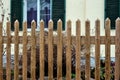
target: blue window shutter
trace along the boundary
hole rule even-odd
[[[17,19],[19,22],[20,26],[20,30],[22,30],[22,26],[23,16],[23,0],[11,0],[11,30],[14,30],[14,21]]]
[[[105,0],[105,20],[107,17],[110,18],[111,22],[111,29],[115,29],[115,20],[118,19],[116,18],[120,16],[119,13],[120,15],[119,10],[119,5],[120,7],[119,2],[119,0]]]
[[[57,22],[60,18],[63,22],[63,31],[65,28],[65,0],[52,0],[52,18],[54,22],[54,28],[56,31],[57,27]]]

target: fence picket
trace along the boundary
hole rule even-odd
[[[90,21],[88,19],[85,23],[86,30],[85,28],[86,32],[86,58],[85,71],[85,80],[90,80]]]
[[[81,70],[80,66],[81,62],[80,64],[81,60],[80,62],[81,58],[81,52],[80,49],[81,51],[81,46],[80,41],[81,43],[80,38],[80,34],[81,36],[80,31],[81,31],[80,27],[81,29],[81,24],[80,20],[77,20],[76,23],[76,80],[81,80],[81,72],[80,68]]]
[[[40,22],[40,80],[44,80],[44,21],[42,19]]]
[[[19,51],[19,23],[17,19],[14,24],[15,30],[15,37],[14,38],[15,42],[14,45],[15,43],[14,49],[15,53],[14,54],[14,79],[16,80],[20,79],[18,77],[19,73],[18,75],[19,71],[19,63],[18,59]]]
[[[66,80],[71,80],[71,23],[70,19],[67,23],[67,38],[66,36],[67,40],[67,44],[66,57]]]
[[[0,22],[0,80],[3,80],[3,60],[2,56],[3,58],[3,52],[2,54],[3,50],[3,44],[2,31],[2,22]]]
[[[116,21],[116,31],[115,44],[115,80],[120,80],[120,33],[119,35],[120,31],[120,19],[119,17]]]
[[[60,20],[58,20],[57,25],[57,36],[58,34],[57,41],[58,41],[57,46],[57,80],[62,80],[62,21]]]
[[[105,80],[110,80],[110,19],[108,17],[105,22],[105,35],[106,39],[105,48]]]
[[[6,70],[6,77],[7,75],[6,80],[11,80],[11,30],[10,32],[11,28],[11,23],[9,22],[7,22],[7,26],[6,30],[7,34],[7,44],[6,55],[7,59]]]
[[[53,22],[54,21],[50,20],[48,26],[49,31],[48,34],[48,80],[53,80]]]
[[[36,22],[33,20],[31,24],[31,29],[32,27],[31,32],[31,80],[36,80],[36,35],[35,31],[36,27]]]
[[[95,80],[100,80],[100,46],[101,44],[105,44],[105,80],[110,80],[111,76],[110,69],[110,45],[112,44],[114,45],[115,43],[115,80],[119,80],[120,78],[120,33],[119,35],[120,29],[120,19],[119,17],[116,21],[116,36],[110,36],[110,19],[107,18],[105,22],[105,36],[100,36],[100,20],[96,20],[95,25],[96,27],[95,32],[95,36],[90,36],[90,22],[88,19],[85,23],[85,28],[86,26],[85,33],[86,31],[85,36],[81,36],[81,24],[80,20],[77,20],[76,23],[76,36],[71,36],[71,23],[70,19],[67,23],[67,28],[66,37],[65,35],[63,39],[62,28],[62,21],[60,20],[58,21],[57,26],[58,26],[57,31],[57,36],[54,36],[53,33],[53,22],[54,21],[50,20],[48,26],[49,33],[48,31],[48,36],[45,36],[44,27],[44,22],[42,19],[40,22],[40,28],[39,37],[37,36],[36,38],[36,30],[35,32],[36,26],[36,22],[34,21],[31,22],[31,35],[29,36],[27,36],[27,22],[24,22],[23,25],[23,36],[19,36],[19,22],[17,21],[16,20],[14,24],[15,30],[15,36],[11,36],[11,23],[9,22],[7,22],[6,30],[7,36],[3,36],[2,26],[3,25],[1,21],[0,24],[0,80],[3,80],[3,44],[7,44],[6,51],[6,62],[7,60],[6,67],[6,80],[10,80],[14,79],[15,80],[19,80],[19,60],[18,62],[19,56],[19,44],[23,43],[23,52],[22,59],[23,57],[22,67],[23,71],[22,72],[22,78],[23,80],[27,80],[27,67],[28,69],[27,62],[27,44],[31,44],[31,61],[30,65],[31,71],[31,80],[36,80],[36,70],[36,44],[40,43],[39,44],[40,48],[38,49],[40,50],[39,55],[40,70],[39,72],[40,80],[44,80],[45,72],[44,73],[45,67],[45,52],[44,50],[45,44],[48,44],[48,80],[53,80],[53,66],[54,68],[53,63],[54,58],[53,55],[53,44],[57,45],[57,54],[56,52],[57,58],[57,80],[62,80],[62,54],[63,44],[67,46],[66,49],[66,80],[71,80],[71,70],[72,72],[71,65],[71,43],[75,44],[75,53],[76,51],[75,60],[76,65],[75,67],[76,77],[75,75],[76,80],[81,80],[81,62],[81,44],[85,44],[86,49],[86,53],[85,55],[86,59],[85,70],[85,80],[90,80],[90,44],[95,44]],[[11,44],[15,44],[14,49],[14,70],[12,70],[13,68],[13,66],[11,66]],[[12,72],[10,71],[14,71],[14,77],[12,74],[11,76]]]
[[[95,38],[95,67],[96,65],[95,70],[95,80],[100,80],[100,20],[97,19],[95,23],[96,27],[95,34],[96,35]]]
[[[27,80],[27,22],[24,22],[23,25],[23,62],[22,60],[23,65],[22,68],[23,66],[23,71],[22,72],[23,76],[23,80]]]

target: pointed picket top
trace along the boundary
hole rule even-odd
[[[100,20],[97,18],[95,22],[95,26],[98,27],[100,27]]]
[[[90,23],[90,20],[88,19],[84,22]]]
[[[67,28],[71,28],[71,22],[72,24],[71,20],[68,20],[67,23]]]
[[[42,18],[40,21],[40,31],[43,30],[44,30],[44,20]]]
[[[120,20],[120,18],[119,16],[116,20],[116,21],[119,20]]]
[[[14,23],[14,25],[15,31],[17,29],[18,31],[19,25],[19,21],[17,19]]]
[[[32,23],[36,21],[34,20],[33,18]]]
[[[105,20],[105,22],[110,22],[110,18],[107,17]]]
[[[120,22],[120,18],[119,17],[116,19],[116,23],[119,22]]]
[[[79,27],[80,27],[81,23],[80,19],[77,19],[76,24],[76,28]]]
[[[42,18],[40,21],[40,28],[42,24],[43,28],[44,26],[44,20]]]
[[[15,23],[18,23],[20,21],[16,20]]]
[[[108,18],[106,18],[105,23],[105,27],[106,29],[110,29],[111,24],[111,20]]]
[[[40,22],[44,22],[43,18],[42,20],[41,18]]]
[[[53,20],[51,18],[49,21],[48,27],[49,29],[53,29]]]
[[[116,32],[118,33],[120,30],[120,20],[119,16],[116,20]]]
[[[31,24],[31,28],[34,27],[36,27],[36,23],[35,20],[32,20]]]
[[[60,18],[57,22],[57,30],[62,30],[62,20]]]
[[[97,18],[95,22],[98,23],[96,22],[100,22],[100,19]]]
[[[90,27],[90,20],[88,18],[85,22],[85,26],[88,27]],[[86,29],[87,29],[87,28],[86,27]]]
[[[81,22],[80,19],[77,19],[76,22]]]
[[[61,18],[60,20],[59,18],[58,22],[62,22]]]
[[[23,31],[27,30],[27,21],[24,21],[23,24]]]

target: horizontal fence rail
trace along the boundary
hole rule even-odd
[[[111,22],[109,18],[108,17],[105,21],[105,36],[100,36],[100,21],[98,18],[95,22],[95,36],[90,36],[90,22],[88,19],[85,23],[85,36],[81,36],[81,21],[79,20],[76,21],[76,36],[72,36],[71,29],[72,31],[72,24],[71,20],[67,21],[67,26],[66,31],[64,34],[62,31],[62,21],[58,19],[57,26],[57,31],[53,30],[54,23],[51,19],[48,23],[48,31],[46,36],[46,32],[44,29],[44,22],[42,19],[40,22],[40,31],[35,31],[36,26],[36,22],[33,20],[31,23],[31,31],[30,35],[28,35],[27,28],[27,22],[23,22],[23,36],[19,36],[19,21],[17,20],[15,21],[14,26],[15,30],[14,31],[14,35],[11,35],[11,23],[9,22],[6,23],[6,35],[3,35],[2,32],[3,25],[1,21],[0,24],[0,80],[10,80],[14,79],[15,80],[19,80],[20,74],[22,80],[28,80],[28,75],[31,80],[41,79],[39,80],[44,80],[46,75],[47,75],[48,76],[48,80],[53,80],[56,78],[57,80],[61,80],[64,78],[67,80],[71,80],[72,78],[73,73],[71,72],[74,72],[75,77],[73,77],[77,80],[82,80],[82,76],[81,71],[82,71],[81,67],[82,47],[84,44],[85,48],[85,64],[84,69],[85,67],[84,79],[86,80],[90,80],[91,78],[91,71],[90,66],[91,68],[90,61],[90,54],[91,56],[90,49],[90,45],[93,44],[95,45],[95,69],[94,76],[95,80],[101,80],[100,75],[101,77],[101,71],[100,66],[101,68],[100,61],[100,45],[104,44],[105,46],[105,72],[104,77],[105,75],[105,80],[110,80],[111,78],[111,63],[110,59],[111,55],[110,50],[111,50],[110,45],[115,45],[115,61],[114,80],[120,80],[120,21],[119,17],[116,21],[116,35],[114,36],[110,36],[110,30]],[[3,54],[4,44],[6,44],[6,67],[3,67]],[[11,55],[12,57],[11,50],[11,44],[14,44],[14,65],[12,68],[11,63]],[[21,63],[20,65],[19,52],[19,44],[23,45],[22,50],[22,58]],[[72,62],[72,60],[73,62],[74,60],[75,64],[74,67]],[[30,49],[29,50],[26,48],[30,47]],[[47,59],[47,63],[46,65],[46,61]],[[56,32],[56,34],[53,33]],[[47,49],[46,47],[47,44]],[[38,46],[38,51],[37,49]],[[65,67],[64,65],[65,62]],[[19,67],[22,66],[21,68]]]

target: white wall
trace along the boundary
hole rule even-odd
[[[73,0],[75,1],[71,0],[66,0],[66,21],[70,19],[72,20],[72,33],[74,36],[76,31],[75,25],[75,21],[78,19],[82,20],[81,21],[81,25],[82,23],[81,27],[82,29],[81,34],[84,35],[85,35],[85,26],[84,24],[85,20],[89,19],[90,20],[91,34],[91,35],[95,35],[95,20],[98,19],[100,20],[100,32],[101,36],[104,36],[105,35],[104,22],[105,21],[104,18],[104,2],[106,1],[102,0]],[[114,57],[115,55],[115,47],[113,44],[111,47],[111,56]],[[101,56],[104,56],[105,52],[104,45],[101,45]],[[111,35],[115,35],[115,30],[111,30]]]
[[[73,21],[72,22],[72,32],[74,36],[76,28],[75,23],[77,19],[80,19],[82,23],[81,24],[82,29],[85,29],[84,28],[83,25],[84,27],[85,15],[86,15],[85,12],[85,7],[84,3],[85,5],[85,0],[73,0],[75,1],[71,0],[66,0],[66,22],[69,20]],[[84,30],[81,30],[83,31],[81,34],[85,34],[84,33]]]
[[[80,19],[81,21],[81,27],[82,29],[81,34],[84,35],[85,35],[85,26],[84,24],[86,23],[84,23],[86,19],[89,19],[91,23],[91,35],[94,35],[95,23],[95,21],[97,18],[100,19],[101,23],[99,24],[101,25],[100,30],[101,35],[105,35],[104,24],[104,0],[73,0],[75,1],[71,0],[66,0],[66,23],[69,19],[72,20],[72,34],[75,35],[76,33],[75,34],[76,30],[76,26],[75,23],[77,19]],[[4,5],[5,12],[5,16],[4,27],[6,26],[7,17],[9,17],[10,20],[10,18],[8,14],[9,12],[10,14],[10,0],[2,0]],[[115,48],[113,45],[111,48],[111,52],[112,54],[110,55],[114,56],[115,52]],[[104,52],[105,52],[104,48],[104,44],[103,46],[102,44],[101,51],[102,56],[104,56]],[[115,30],[111,30],[111,35],[115,35]],[[0,9],[0,20],[2,19],[1,17],[2,11],[0,7]]]

